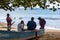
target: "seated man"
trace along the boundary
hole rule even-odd
[[[20,32],[24,30],[24,21],[23,20],[18,24],[18,28],[17,26],[18,29],[18,32]]]
[[[27,29],[30,30],[35,30],[36,26],[36,22],[35,22],[33,17],[32,16],[31,21],[28,21],[27,25]]]

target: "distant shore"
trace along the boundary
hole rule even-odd
[[[52,29],[47,29],[45,30],[45,34],[44,34],[45,35],[39,38],[39,40],[60,40],[60,30],[52,30]],[[7,30],[7,26],[6,26],[6,23],[0,22],[0,30]],[[14,30],[17,31],[17,28],[16,27],[14,28],[13,26],[11,31],[14,31]],[[18,40],[17,38],[16,39],[11,39],[11,40]],[[6,39],[3,39],[3,40],[6,40]],[[0,40],[2,40],[1,38]],[[13,25],[14,26],[14,25]],[[10,39],[9,39],[10,40]]]

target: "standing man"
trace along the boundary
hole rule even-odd
[[[29,20],[27,24],[27,29],[30,30],[35,30],[36,26],[36,22],[34,21],[34,17],[32,17],[30,22]]]
[[[40,29],[44,29],[46,22],[43,18],[40,17],[38,18],[39,22],[40,27],[41,25]]]
[[[10,31],[11,29],[11,24],[12,20],[9,16],[11,15],[9,14],[8,13],[6,18],[7,24],[7,31]]]

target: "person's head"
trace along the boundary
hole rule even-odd
[[[21,20],[21,24],[24,24],[24,22],[25,21]]]
[[[32,17],[31,19],[33,22],[34,18],[34,17]]]
[[[7,16],[8,18],[10,14],[7,14]]]
[[[40,18],[42,17],[38,17],[38,20],[42,19]]]

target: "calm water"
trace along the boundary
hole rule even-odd
[[[4,11],[4,10],[0,9],[0,21],[5,22],[6,23],[5,17],[6,18],[6,15],[7,13],[10,13],[10,17],[13,19],[13,21],[15,21],[16,26],[21,20],[24,20],[26,26],[27,22],[30,20],[31,17],[34,17],[35,19],[34,21],[36,21],[37,24],[37,26],[40,24],[39,24],[37,19],[38,17],[41,17],[45,19],[47,23],[46,23],[46,27],[47,29],[60,29],[60,11],[58,10],[54,12],[48,9],[44,9],[44,10],[40,8],[35,8],[32,10],[30,9],[25,10],[21,8],[16,9],[15,11],[11,11],[11,12],[10,11]],[[14,18],[16,18],[14,19]],[[37,27],[38,28],[38,27]]]

